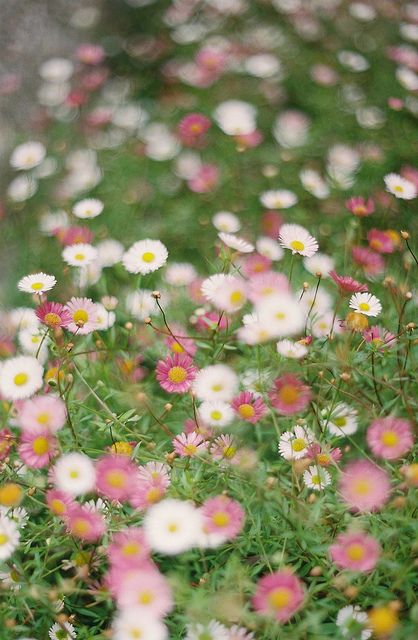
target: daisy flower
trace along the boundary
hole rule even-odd
[[[385,264],[383,257],[378,253],[368,248],[369,247],[354,246],[351,251],[354,262],[363,268],[365,274],[369,276],[374,276],[384,272]]]
[[[286,209],[291,207],[297,203],[298,199],[296,195],[291,191],[287,190],[269,190],[261,194],[260,199],[261,204],[268,209]]]
[[[301,359],[309,352],[306,346],[300,342],[295,342],[288,339],[284,339],[279,341],[276,345],[277,351],[280,355],[287,358],[296,359]]]
[[[3,561],[8,559],[13,553],[19,543],[20,535],[17,524],[11,519],[2,515],[0,517],[0,560]]]
[[[274,387],[269,393],[270,402],[277,412],[282,415],[291,415],[305,410],[309,404],[312,394],[310,387],[306,385],[296,376],[292,374],[285,374],[274,380]]]
[[[318,244],[316,239],[312,236],[309,233],[304,227],[296,224],[285,224],[280,227],[279,242],[282,247],[291,250],[293,255],[296,253],[306,257],[312,257],[318,250]]]
[[[351,296],[349,304],[350,308],[354,309],[355,312],[360,313],[367,316],[374,317],[378,316],[382,312],[382,307],[378,298],[373,295],[369,293],[365,292],[366,293],[355,293]]]
[[[197,374],[193,382],[193,391],[199,400],[229,402],[234,396],[238,386],[238,378],[235,372],[229,366],[222,364],[210,365],[201,369]]]
[[[166,463],[154,461],[151,461],[139,467],[138,472],[138,477],[143,480],[150,482],[155,482],[166,488],[171,484],[170,475],[170,467]]]
[[[322,467],[316,465],[312,465],[304,472],[303,477],[304,482],[307,487],[315,491],[320,491],[322,490],[331,483],[331,477],[329,473]]]
[[[39,165],[44,159],[46,155],[46,149],[42,143],[35,141],[30,141],[17,146],[13,151],[10,158],[10,165],[17,170],[29,170]]]
[[[164,555],[175,555],[181,553],[190,549],[197,545],[197,534],[201,529],[201,516],[197,509],[189,502],[173,499],[166,499],[150,507],[145,515],[143,524],[147,541],[153,550]]]
[[[91,491],[95,488],[96,480],[96,472],[92,461],[87,455],[75,452],[62,455],[56,462],[53,469],[53,480],[57,488],[67,494],[74,496],[82,495]]]
[[[237,451],[234,441],[232,436],[228,434],[222,434],[214,439],[214,440],[210,447],[210,453],[211,457],[215,460],[231,460],[236,455]]]
[[[84,298],[72,297],[65,307],[71,317],[71,321],[67,326],[68,330],[75,334],[84,335],[91,333],[96,329],[96,323],[97,311],[95,303],[89,298]]]
[[[254,609],[259,613],[266,616],[271,617],[282,623],[286,622],[301,608],[304,598],[304,591],[302,582],[288,569],[283,569],[261,578],[258,582],[255,594],[252,601]]]
[[[180,354],[185,353],[192,358],[195,354],[197,350],[197,347],[193,339],[188,337],[185,329],[181,326],[173,323],[171,326],[172,335],[167,336],[164,341],[168,348],[174,353]]]
[[[61,517],[65,516],[68,512],[69,508],[75,505],[74,501],[69,494],[59,490],[51,489],[46,492],[46,498],[48,506],[54,515]]]
[[[156,377],[162,388],[169,393],[185,393],[190,389],[195,378],[198,370],[194,365],[192,360],[188,355],[180,353],[175,353],[166,358],[166,360],[161,360],[157,363],[156,370]]]
[[[256,397],[249,391],[243,391],[231,401],[231,405],[237,415],[243,420],[254,424],[261,420],[267,411],[267,408],[260,397]]]
[[[329,276],[331,271],[334,269],[335,263],[333,258],[325,254],[319,252],[312,256],[304,258],[303,263],[306,270],[313,275],[318,276],[319,274],[323,278]]]
[[[4,399],[13,401],[30,397],[34,395],[43,385],[43,368],[36,358],[28,356],[18,356],[16,357],[7,359],[2,362],[0,369],[0,394]]]
[[[98,216],[102,212],[104,207],[103,202],[98,199],[88,198],[89,199],[84,199],[76,203],[73,207],[72,212],[77,218],[84,219],[94,218]]]
[[[167,283],[173,286],[188,286],[193,283],[197,276],[197,272],[191,263],[172,263],[168,265],[164,275],[164,278]]]
[[[200,510],[202,518],[202,523],[203,531],[208,534],[214,534],[221,537],[224,540],[235,538],[240,532],[244,524],[245,512],[238,502],[222,494],[213,498],[207,499],[203,504]]]
[[[367,460],[360,459],[347,465],[343,471],[339,487],[340,493],[342,498],[352,511],[361,512],[377,511],[382,507],[389,497],[391,489],[389,476],[386,472]]]
[[[368,242],[371,249],[380,253],[385,254],[385,253],[389,254],[395,252],[395,245],[392,239],[388,233],[384,231],[377,229],[371,229],[368,231],[367,238]]]
[[[121,261],[122,256],[124,252],[124,248],[122,244],[118,241],[112,238],[108,238],[98,243],[96,246],[98,253],[98,261],[101,267],[107,268],[113,266]]]
[[[132,478],[136,473],[137,469],[135,465],[128,456],[108,454],[98,459],[95,466],[96,470],[96,487],[98,492],[111,500],[125,501],[130,497],[132,485]]]
[[[284,293],[282,294],[269,297],[263,301],[256,304],[256,309],[259,321],[262,327],[265,327],[271,337],[279,338],[294,335],[302,331],[304,326],[304,314],[301,307],[295,299],[289,294]]]
[[[354,434],[357,430],[358,426],[357,410],[343,402],[339,402],[332,409],[331,414],[329,413],[329,409],[322,410],[322,420],[321,418],[322,425],[328,429],[333,436],[345,436]]]
[[[37,317],[41,323],[53,329],[60,327],[67,327],[71,322],[71,316],[69,311],[62,304],[55,302],[45,302],[38,307],[35,312]]]
[[[373,199],[371,197],[367,200],[363,197],[352,197],[345,202],[346,208],[357,217],[365,217],[370,215],[374,212],[375,208]]]
[[[417,189],[414,183],[406,179],[395,173],[390,173],[385,176],[384,179],[386,190],[400,199],[408,200],[413,199],[417,196]]]
[[[126,270],[130,273],[146,275],[159,269],[166,263],[168,255],[167,248],[158,240],[148,239],[136,242],[122,255],[122,262]]]
[[[256,242],[256,247],[257,251],[260,255],[269,259],[273,261],[278,261],[282,259],[284,254],[283,250],[280,246],[275,239],[267,236],[260,236]]]
[[[379,544],[373,537],[361,532],[349,532],[338,535],[334,543],[329,548],[329,552],[332,560],[337,567],[341,569],[348,569],[352,571],[369,572],[376,566],[381,552]]]
[[[48,633],[50,640],[74,640],[77,635],[74,627],[71,623],[67,622],[60,623],[56,622],[51,627]]]
[[[58,446],[57,440],[51,433],[48,428],[39,426],[36,429],[24,431],[22,433],[20,444],[18,451],[21,458],[25,465],[30,468],[42,468],[48,465],[56,453]]]
[[[186,635],[184,640],[201,640],[202,638],[205,640],[229,640],[229,630],[222,624],[215,620],[210,620],[208,624],[194,623],[187,624],[186,630]]]
[[[309,446],[314,440],[314,433],[308,428],[300,426],[295,426],[292,431],[287,431],[280,436],[279,446],[278,444],[279,453],[287,460],[295,460],[300,459],[306,456],[308,451]]]
[[[368,640],[372,633],[370,629],[364,628],[367,625],[368,619],[367,613],[363,612],[359,606],[348,605],[339,610],[337,615],[336,624],[340,631],[341,635],[349,640],[354,640],[358,638],[361,640]]]
[[[248,288],[248,297],[255,305],[266,302],[271,298],[275,299],[285,294],[287,296],[290,294],[289,283],[288,279],[284,274],[271,271],[260,273],[258,273],[251,276],[247,284]]]
[[[201,146],[205,139],[205,134],[211,126],[211,122],[205,115],[198,113],[190,113],[181,119],[178,125],[178,134],[181,141],[184,145],[195,147]]]
[[[47,428],[50,432],[55,433],[64,426],[67,418],[66,407],[62,399],[49,393],[48,395],[40,395],[24,401],[17,406],[17,420],[22,429],[26,431],[36,430],[40,427]]]
[[[99,512],[75,503],[74,505],[70,506],[64,516],[67,528],[70,534],[86,542],[95,542],[99,540],[106,531],[106,527],[104,517]]]
[[[84,267],[90,265],[97,259],[98,253],[97,249],[91,245],[86,243],[77,243],[65,247],[61,254],[63,259],[69,266]]]
[[[363,335],[364,340],[369,343],[375,348],[381,350],[394,347],[397,339],[395,335],[383,328],[375,325],[364,330]]]
[[[132,640],[140,638],[142,640],[168,640],[168,631],[165,625],[159,620],[152,617],[145,618],[141,610],[138,610],[136,606],[132,608],[124,609],[119,612],[113,621],[112,628],[112,636],[113,640]]]
[[[173,602],[171,590],[165,577],[155,569],[127,571],[118,589],[116,595],[117,604],[123,610],[135,608],[140,615],[140,619],[145,618],[157,619],[161,618],[169,613],[173,606]]]
[[[212,223],[218,231],[220,231],[231,234],[231,233],[235,233],[240,230],[241,224],[237,216],[231,212],[225,211],[219,211],[214,215],[212,219]]]
[[[167,488],[164,484],[156,480],[147,480],[139,478],[137,474],[137,477],[133,479],[131,492],[129,501],[132,506],[140,511],[148,509],[153,505],[159,502],[165,495]]]
[[[272,267],[272,260],[258,253],[254,253],[241,259],[241,269],[243,274],[248,278],[250,278],[255,275],[266,273],[270,272]]]
[[[29,275],[22,278],[18,283],[18,289],[23,292],[30,293],[34,293],[41,294],[46,292],[52,289],[55,285],[57,281],[54,276],[41,272]]]
[[[218,232],[218,236],[223,243],[230,248],[240,253],[250,253],[254,251],[254,245],[243,239],[233,234],[222,232]]]
[[[113,534],[112,540],[107,549],[107,553],[110,563],[114,566],[123,569],[129,569],[135,567],[140,567],[149,562],[150,552],[150,548],[146,540],[143,529],[138,527],[129,527]]]
[[[388,416],[374,420],[368,428],[366,436],[368,445],[375,456],[388,460],[393,460],[403,456],[413,447],[414,439],[411,425],[408,420]]]
[[[137,290],[129,293],[126,299],[126,310],[135,318],[139,320],[143,320],[150,316],[154,315],[158,309],[155,299],[152,296],[152,290],[141,289],[143,290]]]
[[[204,401],[199,407],[199,414],[206,425],[211,426],[225,427],[233,421],[234,417],[234,411],[228,403],[219,401]]]
[[[205,439],[199,434],[193,432],[188,434],[182,433],[175,437],[172,442],[174,451],[181,457],[192,457],[204,453],[207,447]]]

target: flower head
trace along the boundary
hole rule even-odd
[[[72,452],[62,455],[56,462],[53,469],[53,479],[57,488],[65,493],[73,496],[77,496],[92,491],[95,486],[96,478],[96,472],[92,461],[87,455],[76,452]]]
[[[307,487],[315,491],[320,491],[322,490],[331,483],[331,477],[328,471],[319,465],[315,464],[316,465],[312,465],[304,472],[303,477],[304,482]]]
[[[72,320],[70,312],[62,304],[55,302],[45,302],[36,309],[36,315],[40,322],[53,329],[68,326]]]
[[[18,530],[18,526],[12,519],[0,514],[0,560],[7,560],[12,554],[18,545],[20,537],[20,534]]]
[[[202,523],[203,531],[208,534],[215,534],[224,540],[234,538],[238,535],[242,528],[244,521],[245,514],[243,509],[238,502],[222,494],[213,498],[207,499],[203,504],[200,511],[202,518]]]
[[[72,210],[73,213],[77,218],[86,219],[97,217],[102,212],[104,207],[103,202],[97,199],[89,198],[80,201],[75,204]]]
[[[352,571],[368,572],[372,570],[376,565],[380,555],[380,548],[376,539],[361,532],[349,532],[340,535],[336,538],[335,543],[330,546],[329,551],[332,560],[340,569],[348,569]]]
[[[390,492],[390,482],[387,473],[369,461],[360,459],[347,465],[343,471],[339,486],[341,497],[349,506],[352,511],[366,512],[379,510],[388,499]]]
[[[69,507],[64,517],[69,533],[78,538],[86,542],[94,542],[100,539],[105,532],[106,528],[105,521],[102,515],[97,511],[75,503]]]
[[[59,397],[49,394],[47,395],[39,395],[18,404],[17,409],[17,420],[22,429],[26,431],[36,430],[42,427],[46,428],[51,432],[55,432],[62,428],[66,421],[67,415],[65,404]]]
[[[5,399],[12,401],[31,397],[40,389],[43,383],[43,368],[35,357],[25,356],[19,356],[4,360],[0,367],[0,395]]]
[[[369,446],[375,456],[389,460],[393,460],[403,456],[412,448],[414,440],[411,424],[408,420],[388,416],[374,420],[368,428],[366,438]]]
[[[110,563],[115,567],[123,569],[129,569],[135,567],[140,567],[148,564],[150,555],[150,548],[146,540],[143,529],[138,527],[129,527],[114,534],[111,542],[107,550]]]
[[[414,183],[406,179],[395,173],[390,173],[385,176],[384,179],[386,190],[397,198],[407,200],[414,199],[417,195],[417,189]]]
[[[299,254],[303,256],[310,257],[314,255],[318,250],[318,241],[303,227],[296,224],[285,224],[280,227],[279,242],[283,248],[291,249],[292,254]]]
[[[195,432],[190,433],[182,433],[176,436],[172,441],[174,450],[180,457],[192,457],[201,454],[206,450],[207,444],[203,436]]]
[[[349,305],[355,312],[360,313],[364,315],[373,317],[377,316],[381,313],[382,307],[380,302],[377,297],[367,292],[363,293],[354,293],[350,299]]]
[[[274,380],[274,388],[270,391],[269,396],[272,405],[279,414],[288,415],[304,411],[309,404],[312,394],[310,387],[306,385],[296,376],[292,374],[285,374]]]
[[[56,283],[56,279],[54,276],[50,275],[41,272],[26,276],[21,279],[18,284],[18,289],[23,292],[40,294],[44,293],[50,290],[54,287]]]
[[[255,397],[253,393],[249,391],[243,391],[231,401],[231,405],[235,412],[242,420],[254,424],[261,420],[267,411],[267,408],[260,397]]]
[[[168,252],[165,246],[158,240],[148,239],[136,242],[122,255],[122,262],[126,270],[131,273],[145,275],[155,271],[162,267],[167,262]]]
[[[23,431],[19,448],[19,454],[23,462],[30,468],[42,468],[48,465],[55,454],[57,450],[57,442],[55,438],[47,427],[39,426],[35,429]]]
[[[84,335],[92,332],[96,329],[97,317],[97,307],[90,298],[82,298],[72,297],[66,306],[66,309],[69,313],[71,317],[71,321],[67,326],[68,330],[79,335]]]
[[[109,454],[99,458],[96,464],[96,485],[98,492],[111,500],[125,501],[131,496],[132,482],[132,478],[135,474],[137,470],[136,466],[128,456]]]
[[[156,370],[156,376],[162,388],[169,393],[186,393],[191,387],[192,383],[195,378],[198,371],[192,360],[188,355],[180,353],[175,353],[166,358],[166,360],[160,360],[157,365]]]
[[[367,292],[368,288],[367,284],[363,284],[355,280],[349,276],[344,276],[338,275],[335,271],[331,271],[330,275],[339,288],[341,294],[346,294],[360,292]]]
[[[286,431],[280,438],[279,444],[278,446],[280,454],[287,460],[296,460],[307,456],[309,446],[314,440],[314,433],[306,427],[296,426],[290,431]]]
[[[153,550],[166,555],[175,555],[183,552],[197,545],[197,535],[201,528],[201,515],[195,507],[188,502],[175,499],[166,499],[150,507],[147,512],[144,519],[144,527],[147,540]]]
[[[352,197],[345,202],[346,207],[354,216],[359,217],[365,217],[370,215],[374,212],[375,208],[373,199],[369,198],[366,202],[366,199],[362,197]]]
[[[360,640],[367,640],[371,635],[371,630],[368,628],[363,628],[367,625],[368,619],[367,614],[361,610],[359,606],[348,605],[339,610],[338,615],[337,614],[336,624],[340,631],[343,637],[348,638],[348,640],[352,640],[355,638],[360,638]]]
[[[301,581],[288,569],[277,571],[260,579],[257,586],[256,592],[253,598],[253,606],[258,613],[271,617],[282,623],[286,622],[299,610],[303,603],[304,597],[304,591]]]

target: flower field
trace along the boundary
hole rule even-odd
[[[0,287],[0,640],[280,640],[373,639],[414,640],[418,629],[417,574],[417,374],[418,10],[417,2],[321,0],[107,0],[77,9],[70,23],[78,38],[71,55],[47,56],[39,68],[29,122],[18,134],[7,157],[0,203],[2,281]],[[10,103],[22,101],[19,75],[0,74],[0,95]]]

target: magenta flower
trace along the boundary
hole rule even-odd
[[[76,505],[75,501],[73,499],[69,494],[59,490],[55,489],[51,489],[46,492],[46,498],[48,506],[54,515],[61,517],[65,516],[70,508]]]
[[[96,464],[96,485],[98,492],[104,495],[111,500],[125,501],[130,497],[132,489],[132,479],[137,472],[137,467],[127,455],[114,455],[110,454],[99,458]]]
[[[111,542],[107,549],[107,555],[112,566],[123,569],[141,568],[144,564],[149,562],[150,558],[150,548],[145,536],[142,528],[136,527],[129,527],[114,534]]]
[[[95,542],[100,539],[106,530],[105,520],[101,514],[97,511],[76,503],[69,508],[65,516],[65,520],[67,528],[70,534],[86,542]]]
[[[161,360],[157,363],[156,372],[156,377],[162,388],[169,393],[185,393],[189,390],[197,372],[197,368],[195,367],[191,358],[185,354],[174,353],[172,356],[168,356],[165,360]]]
[[[270,402],[279,414],[286,415],[291,415],[295,413],[301,412],[306,409],[312,397],[312,393],[310,387],[306,385],[296,376],[292,374],[285,374],[274,380],[274,387],[269,393]]]
[[[201,147],[205,140],[205,135],[211,126],[211,122],[205,115],[198,113],[190,113],[181,120],[178,126],[178,134],[181,141],[184,145],[194,147]]]
[[[41,468],[46,467],[57,452],[57,440],[46,427],[40,427],[33,429],[27,431],[23,431],[22,434],[19,449],[19,455],[26,466],[33,468]]]
[[[55,302],[45,302],[36,309],[36,315],[40,321],[42,323],[53,329],[60,327],[65,327],[69,325],[72,320],[70,312],[62,304]]]
[[[88,228],[84,226],[72,226],[62,230],[59,234],[59,240],[63,246],[69,246],[80,243],[84,243],[89,244],[93,242],[94,236],[93,232]]]
[[[373,326],[369,327],[363,331],[363,337],[366,342],[371,344],[380,350],[387,348],[391,348],[395,346],[397,339],[395,335],[383,328],[376,325]]]
[[[367,235],[367,239],[369,243],[370,249],[383,254],[389,254],[395,252],[395,247],[393,241],[389,235],[385,232],[378,229],[371,229]]]
[[[207,499],[203,504],[200,511],[203,519],[203,529],[206,534],[218,534],[224,539],[233,539],[239,534],[243,526],[245,516],[245,512],[238,502],[224,495],[220,495],[213,498]]]
[[[352,511],[364,512],[375,511],[379,510],[388,499],[391,491],[389,476],[386,472],[367,460],[361,459],[348,464],[345,468],[341,476],[339,488],[342,499],[347,503]]]
[[[365,217],[371,215],[375,209],[374,202],[370,197],[367,201],[362,197],[352,197],[345,202],[346,208],[354,215],[358,217]]]
[[[361,247],[357,246],[352,248],[352,255],[354,262],[363,268],[364,272],[368,275],[376,275],[383,272],[385,267],[384,260],[380,254],[366,247]]]
[[[350,294],[360,292],[367,292],[368,288],[367,284],[363,284],[355,280],[349,276],[343,276],[339,275],[334,271],[330,271],[330,275],[331,277],[337,285],[342,295],[346,294]]]
[[[181,457],[192,457],[201,454],[206,450],[207,446],[205,439],[199,434],[195,432],[190,433],[181,433],[174,438],[172,442],[174,451]]]
[[[377,541],[372,537],[360,532],[348,532],[338,536],[334,544],[330,546],[329,551],[332,560],[339,569],[348,569],[352,571],[369,572],[375,567],[380,556],[380,547]]]
[[[242,419],[253,424],[257,423],[265,414],[267,410],[267,408],[263,401],[260,397],[255,397],[254,394],[248,391],[242,392],[231,401],[231,405],[237,415]]]
[[[374,420],[368,428],[366,437],[368,445],[375,456],[389,460],[393,460],[403,456],[412,448],[414,441],[412,427],[408,420],[388,416]]]
[[[288,568],[263,577],[259,581],[252,601],[254,609],[259,613],[266,616],[271,617],[282,623],[286,622],[301,608],[304,598],[304,593],[303,584]]]

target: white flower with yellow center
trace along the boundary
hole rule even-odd
[[[291,191],[283,189],[284,190],[269,190],[261,194],[260,199],[261,204],[268,209],[285,209],[289,208],[297,203],[298,199],[296,195]]]
[[[229,629],[216,620],[212,620],[206,625],[198,623],[194,624],[188,624],[186,635],[184,640],[230,640],[231,637],[229,633]]]
[[[312,431],[306,427],[296,426],[290,431],[286,431],[280,438],[278,447],[280,455],[287,460],[295,460],[300,459],[306,456],[309,445],[314,441],[314,435]]]
[[[48,633],[50,640],[73,640],[76,638],[77,634],[74,627],[71,623],[67,622],[59,623],[57,622],[53,624]]]
[[[306,257],[312,257],[318,250],[318,242],[305,228],[300,225],[294,224],[284,224],[280,229],[279,242],[282,247],[291,250],[293,255],[295,254],[299,254]]]
[[[17,170],[29,170],[39,165],[44,160],[46,153],[45,147],[41,142],[32,141],[20,145],[15,148],[10,158],[10,165]]]
[[[197,277],[197,273],[195,269],[192,264],[188,263],[172,263],[167,266],[164,279],[167,283],[173,286],[187,286],[191,284]]]
[[[386,190],[394,195],[399,199],[403,199],[407,200],[414,199],[417,195],[417,189],[415,185],[410,181],[406,179],[395,173],[390,173],[384,177],[385,187],[386,185]]]
[[[112,636],[113,640],[168,640],[168,632],[166,627],[160,620],[144,616],[142,611],[134,609],[123,609],[116,617],[113,622],[112,629]]]
[[[360,313],[367,316],[375,317],[379,315],[382,311],[382,307],[379,299],[370,293],[366,292],[361,293],[356,293],[351,296],[349,304],[350,308],[354,309],[355,312]]]
[[[321,422],[324,428],[326,426],[329,431],[332,435],[341,437],[354,434],[357,430],[358,426],[358,417],[356,409],[343,402],[335,404],[330,413],[330,410],[326,408],[321,411]]]
[[[24,353],[35,357],[43,364],[46,360],[48,356],[48,347],[50,340],[45,330],[37,330],[39,329],[32,330],[26,330],[20,331],[18,335],[18,341]]]
[[[237,100],[227,100],[218,105],[213,114],[214,119],[225,134],[234,136],[239,135],[246,135],[252,133],[256,128],[256,108],[252,105],[243,101]]]
[[[235,372],[229,366],[222,364],[210,365],[201,369],[197,374],[193,384],[193,392],[199,400],[212,402],[217,401],[228,402],[233,398],[238,388],[238,378]]]
[[[254,245],[247,241],[233,234],[222,232],[218,232],[218,236],[225,245],[234,250],[240,253],[250,253],[254,251]]]
[[[80,201],[76,203],[73,207],[72,212],[74,216],[81,219],[85,219],[94,218],[101,214],[103,210],[104,206],[103,202],[101,200],[92,198],[88,198]]]
[[[304,357],[308,352],[308,350],[306,346],[298,342],[293,341],[288,339],[284,339],[277,342],[277,352],[284,357],[294,359],[299,359]]]
[[[2,364],[0,368],[0,393],[4,399],[13,401],[30,397],[43,386],[43,368],[36,358],[29,356],[18,356],[16,357],[7,359]]]
[[[304,258],[303,263],[306,270],[313,275],[317,276],[321,275],[322,278],[329,276],[330,271],[332,271],[335,266],[335,262],[333,258],[325,254],[321,253],[317,253],[310,257]]]
[[[97,249],[91,245],[86,243],[78,243],[65,247],[61,254],[63,259],[69,266],[84,267],[90,265],[97,259],[98,255]]]
[[[156,302],[152,295],[152,291],[147,289],[141,289],[128,293],[126,300],[126,310],[135,318],[139,320],[143,320],[150,316],[154,315],[158,310]]]
[[[149,508],[146,513],[143,523],[146,539],[153,550],[159,553],[170,555],[176,555],[197,546],[198,534],[202,527],[201,522],[202,517],[198,510],[190,502],[174,499],[165,499]]]
[[[303,329],[304,323],[304,315],[300,305],[290,294],[279,295],[271,296],[257,306],[256,304],[256,309],[259,319],[260,324],[265,327],[272,337],[280,338],[297,334]]]
[[[283,259],[284,252],[276,240],[267,236],[262,236],[257,239],[256,244],[256,248],[258,253],[263,256],[271,260],[276,261]]]
[[[7,517],[2,515],[0,518],[0,560],[5,560],[10,557],[18,545],[20,536],[17,523]]]
[[[247,299],[246,295],[247,287],[246,281],[240,277],[231,276],[227,276],[225,280],[224,285],[218,288],[212,298],[212,303],[220,310],[232,313],[241,309],[245,304]]]
[[[116,264],[120,261],[124,252],[124,248],[122,244],[118,241],[114,239],[110,238],[102,241],[96,245],[98,252],[98,261],[101,267],[111,267]]]
[[[230,405],[225,402],[217,401],[213,402],[205,401],[199,406],[199,414],[203,422],[208,425],[222,427],[229,425],[234,420],[234,413]]]
[[[24,277],[18,282],[18,289],[23,292],[30,293],[34,293],[41,294],[50,290],[54,287],[57,281],[55,277],[41,272],[39,273],[31,274]]]
[[[241,224],[239,218],[234,214],[230,212],[226,211],[219,211],[214,215],[212,219],[212,223],[217,230],[222,232],[229,233],[235,233],[240,230]]]
[[[331,477],[328,471],[327,472],[324,468],[317,465],[312,465],[304,472],[303,477],[304,482],[307,487],[315,491],[322,491],[325,487],[331,483]]]
[[[54,465],[53,470],[53,477],[56,487],[64,492],[73,496],[81,495],[89,492],[94,489],[96,480],[96,474],[94,465],[91,459],[86,455],[77,452],[73,452],[61,456]]]
[[[122,262],[126,270],[130,273],[146,275],[159,269],[167,262],[168,252],[164,244],[157,240],[146,239],[135,243],[126,251],[122,257]]]
[[[39,320],[36,315],[34,309],[25,307],[19,307],[12,310],[9,314],[8,319],[13,327],[17,331],[26,329],[35,330],[40,324]]]

